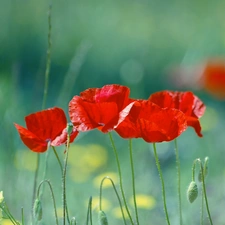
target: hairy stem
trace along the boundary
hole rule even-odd
[[[47,55],[46,66],[45,75],[44,92],[42,105],[42,109],[44,109],[46,105],[46,101],[48,92],[48,85],[49,77],[51,62],[51,31],[52,27],[51,22],[51,5],[49,6],[48,21],[48,42]],[[32,205],[34,202],[36,194],[37,182],[39,172],[40,164],[40,154],[37,155],[36,168],[34,178],[34,185],[33,190]]]
[[[164,210],[166,217],[167,224],[170,225],[170,224],[167,208],[166,201],[166,197],[165,190],[164,181],[160,165],[156,149],[156,145],[157,144],[153,143],[153,146],[155,158],[156,164],[159,174],[160,180],[161,180],[162,190],[162,195],[164,206]]]
[[[112,135],[109,131],[108,135],[109,134],[110,139],[114,153],[116,159],[117,167],[119,175],[119,180],[120,188],[124,204],[129,218],[132,225],[134,225],[134,223],[130,214],[126,200],[124,190],[123,191],[122,175],[120,165],[118,154],[113,140]]]
[[[113,187],[115,193],[117,197],[120,207],[121,212],[122,214],[123,220],[125,225],[127,224],[126,221],[125,216],[123,210],[122,203],[117,190],[113,181],[110,177],[107,176],[103,178],[100,185],[100,189],[99,198],[100,196],[99,203],[99,208],[101,212],[102,208],[102,190],[103,184],[106,179],[110,180]]]
[[[178,205],[179,211],[180,225],[182,225],[182,214],[181,199],[181,185],[180,166],[179,153],[177,143],[177,139],[174,140],[175,146],[175,150],[176,160],[177,176],[177,186],[178,190],[177,188],[178,194]]]
[[[132,139],[129,139],[129,143],[130,159],[131,170],[132,176],[132,185],[133,195],[133,199],[135,211],[137,225],[139,225],[138,211],[137,209],[136,196],[135,181],[134,166],[133,160],[132,145]]]
[[[59,225],[57,213],[56,207],[56,203],[53,189],[51,184],[49,180],[43,180],[39,185],[37,193],[37,198],[41,197],[39,196],[40,194],[40,187],[45,183],[47,183],[49,187],[51,194],[53,202],[54,212],[56,221],[56,225]]]

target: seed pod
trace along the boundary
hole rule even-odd
[[[108,221],[105,213],[103,213],[105,212],[100,210],[98,216],[99,221],[99,225],[108,225]]]
[[[197,197],[198,195],[198,189],[197,185],[195,181],[192,181],[189,186],[187,192],[187,197],[190,203],[193,203]]]
[[[42,206],[41,202],[39,198],[37,198],[34,203],[33,209],[34,217],[35,219],[36,217],[37,221],[40,221],[42,218]]]

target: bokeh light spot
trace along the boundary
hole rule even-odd
[[[119,207],[115,207],[117,208],[114,208],[112,212],[114,216],[114,217],[119,218],[123,218],[122,211],[121,213],[121,208]],[[123,207],[124,217],[127,218],[128,218],[128,215],[125,207]]]
[[[122,79],[128,83],[132,84],[136,84],[140,82],[143,78],[144,74],[144,70],[143,65],[138,62],[137,60],[131,59],[127,61],[121,66],[120,72]]]
[[[99,211],[100,210],[99,207],[99,197],[97,196],[95,197],[93,197],[92,200],[92,206],[93,210]],[[110,201],[104,198],[102,198],[102,208],[105,212],[106,209],[106,211],[110,209],[111,207],[111,205]]]
[[[218,122],[218,114],[215,109],[212,108],[207,106],[207,110],[205,112],[204,116],[201,118],[200,119],[202,130],[203,131],[208,131],[212,129],[216,126],[217,126]]]
[[[98,188],[99,187],[101,182],[103,178],[107,176],[113,180],[114,184],[117,184],[118,182],[118,177],[116,173],[112,172],[105,172],[107,173],[103,173],[95,177],[93,181],[94,185],[94,186]],[[110,180],[109,179],[105,179],[103,184],[103,188],[113,187],[112,186],[112,184]]]
[[[15,154],[14,160],[14,164],[17,169],[21,169],[26,170],[33,172],[36,170],[37,163],[37,153],[31,152],[33,151],[25,150],[18,150]]]
[[[149,195],[139,194],[140,195],[136,195],[136,199],[137,207],[140,208],[146,209],[150,209],[154,208],[155,204],[156,206],[156,201],[154,197]],[[130,204],[133,205],[134,205],[133,201],[133,197],[131,197],[130,200]]]
[[[78,182],[85,182],[90,176],[101,168],[106,165],[108,157],[107,152],[107,151],[103,146],[95,144],[91,144],[87,145],[71,145],[70,154],[68,161],[69,167],[70,165],[69,174],[73,181]]]

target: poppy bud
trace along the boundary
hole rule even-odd
[[[2,203],[4,199],[3,192],[4,191],[0,191],[0,203]]]
[[[189,186],[187,192],[187,197],[190,203],[193,203],[197,197],[198,195],[198,189],[197,185],[195,181],[192,181]]]
[[[71,123],[67,123],[67,133],[70,135],[73,131],[73,124]]]
[[[99,221],[99,225],[108,225],[108,221],[105,213],[103,212],[105,211],[100,210],[98,216]]]
[[[37,198],[34,203],[33,209],[34,217],[35,219],[36,217],[37,221],[40,221],[42,218],[42,206],[41,202],[39,198]]]
[[[76,225],[76,218],[74,217],[73,216],[70,222],[70,225]]]

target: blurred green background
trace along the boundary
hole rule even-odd
[[[52,3],[51,19],[52,23],[52,60],[47,101],[47,107],[58,106],[68,112],[67,106],[73,96],[90,87],[100,87],[106,84],[115,83],[130,86],[131,96],[137,98],[146,98],[153,92],[165,89],[178,90],[191,90],[205,102],[207,110],[201,121],[204,138],[199,139],[191,128],[179,137],[178,144],[180,151],[181,165],[184,224],[199,224],[200,198],[190,206],[186,199],[186,189],[191,179],[191,168],[194,158],[209,156],[209,176],[207,180],[207,187],[209,202],[214,223],[220,225],[224,224],[223,210],[225,206],[225,189],[224,144],[225,134],[224,130],[225,112],[224,101],[219,101],[193,86],[193,75],[184,68],[196,67],[206,59],[225,55],[225,1],[191,1],[111,0],[44,1],[24,0],[14,1],[0,0],[0,121],[1,134],[0,139],[0,190],[4,190],[4,195],[9,207],[17,218],[20,219],[20,207],[24,208],[27,224],[29,224],[36,154],[28,150],[22,143],[13,123],[24,125],[24,118],[27,114],[41,110],[43,95],[48,37],[48,5]],[[72,146],[68,170],[67,190],[70,213],[78,219],[79,223],[84,223],[87,209],[88,198],[92,196],[97,199],[100,184],[99,175],[109,174],[116,179],[116,164],[108,137],[95,130],[86,134],[81,134]],[[142,225],[165,224],[162,204],[160,183],[152,152],[152,145],[140,140],[133,140],[137,189],[137,193],[145,196],[140,202],[140,221]],[[174,146],[174,142],[157,144],[165,180],[171,224],[178,224]],[[128,150],[128,141],[120,139],[115,133],[115,140],[120,156],[124,178],[125,191],[128,199],[132,196]],[[51,151],[46,177],[52,181],[56,196],[59,214],[61,211],[61,181],[59,167]],[[123,224],[117,211],[118,205],[111,187],[104,188],[105,208],[110,224]],[[43,198],[43,224],[54,224],[51,199],[46,186]],[[42,170],[44,166],[45,154],[41,154]],[[63,146],[58,151],[63,159]],[[97,210],[94,214],[96,224]],[[40,172],[39,181],[43,178]],[[204,224],[208,224],[207,218]]]

